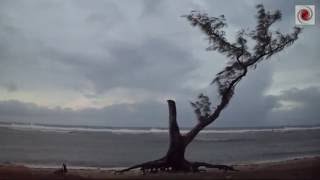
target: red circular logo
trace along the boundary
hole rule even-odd
[[[308,21],[313,17],[313,13],[311,9],[308,7],[304,7],[298,11],[297,16],[298,19],[300,23],[304,23]]]

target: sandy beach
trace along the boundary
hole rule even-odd
[[[290,160],[275,162],[261,163],[241,165],[234,165],[234,167],[240,171],[234,172],[226,172],[219,170],[208,170],[207,172],[195,173],[162,173],[142,175],[139,171],[132,171],[119,175],[115,175],[112,170],[92,169],[70,169],[66,175],[57,175],[53,173],[56,169],[46,168],[29,168],[24,166],[8,164],[8,165],[0,165],[0,180],[37,179],[53,179],[51,180],[60,179],[320,179],[320,157],[314,157],[312,158],[302,158]]]

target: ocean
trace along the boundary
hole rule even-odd
[[[60,166],[63,162],[67,163],[69,167],[98,167],[102,168],[121,167],[125,167],[146,161],[156,159],[161,157],[166,153],[168,146],[168,133],[167,129],[155,128],[112,128],[69,126],[58,126],[34,124],[0,123],[0,164],[6,164],[10,163],[41,167],[53,167]],[[269,161],[274,161],[320,155],[320,127],[274,127],[272,128],[241,128],[207,129],[197,136],[187,149],[186,158],[191,161],[205,161],[210,163],[225,164],[242,164]]]

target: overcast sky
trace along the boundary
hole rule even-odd
[[[189,104],[201,91],[215,98],[212,103],[217,103],[216,88],[209,85],[215,74],[221,70],[228,59],[216,52],[204,50],[208,45],[205,35],[197,28],[192,27],[181,15],[187,14],[192,10],[206,12],[211,16],[225,15],[228,25],[226,29],[228,41],[233,41],[235,33],[242,28],[254,28],[256,10],[254,6],[262,1],[246,1],[154,0],[129,0],[125,1],[97,0],[44,1],[40,0],[1,0],[0,5],[0,121],[11,122],[113,126],[167,126],[168,116],[166,100],[173,99],[177,100],[178,120],[181,126],[191,126],[197,121]],[[296,43],[267,61],[258,65],[257,69],[251,70],[236,89],[236,93],[230,104],[214,125],[219,126],[262,126],[311,125],[320,124],[320,54],[319,50],[320,40],[320,18],[317,10],[316,15],[316,25],[304,27],[303,32]],[[319,1],[263,1],[266,9],[274,10],[279,9],[283,14],[282,21],[275,24],[274,28],[289,33],[295,24],[294,19],[294,4],[316,4],[316,11],[319,7]]]

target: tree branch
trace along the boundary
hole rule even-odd
[[[269,12],[271,11],[265,11],[264,6],[260,4],[261,5],[257,5],[257,15],[258,23],[255,29],[250,34],[246,34],[244,30],[243,30],[238,33],[238,37],[236,43],[231,43],[226,40],[223,28],[226,25],[225,22],[224,16],[216,17],[208,17],[208,15],[192,11],[190,15],[186,16],[193,26],[199,26],[202,31],[208,36],[210,45],[209,50],[215,50],[225,55],[231,59],[226,67],[216,75],[211,84],[216,83],[218,87],[218,91],[221,98],[219,103],[211,115],[207,116],[196,124],[196,126],[183,136],[186,140],[186,144],[190,143],[199,132],[208,125],[215,121],[219,116],[222,111],[228,104],[234,93],[234,90],[237,84],[247,73],[249,67],[254,66],[262,60],[267,59],[276,53],[282,50],[293,43],[297,38],[302,29],[296,26],[293,33],[284,35],[278,31],[272,32],[269,30],[270,26],[281,19],[281,15],[280,11]],[[246,44],[248,40],[243,36],[245,35],[250,37],[257,42],[254,48],[254,53],[251,55]],[[197,100],[193,106],[198,119],[202,118],[201,113],[204,106],[202,103],[197,104]],[[273,38],[274,32],[277,36]],[[238,58],[242,57],[242,61]]]
[[[241,74],[231,82],[226,90],[222,95],[220,103],[212,114],[207,118],[197,123],[197,125],[186,134],[184,136],[186,145],[187,144],[189,144],[200,131],[213,122],[217,119],[222,111],[228,104],[233,94],[233,91],[235,86],[247,73],[247,66],[244,65],[239,59],[240,56],[237,57],[237,62],[240,64],[243,69],[243,70],[242,74]]]
[[[227,57],[234,57],[241,52],[241,47],[239,47],[234,43],[230,43],[225,37],[225,31],[221,29],[226,25],[225,23],[225,19],[223,15],[218,18],[216,17],[209,17],[204,12],[204,14],[194,11],[192,11],[189,15],[183,16],[185,17],[190,21],[193,26],[199,26],[202,31],[208,36],[211,46],[206,49],[209,50],[216,50],[222,53],[227,55]],[[243,54],[243,55],[249,57],[251,56],[250,52],[244,49]]]

